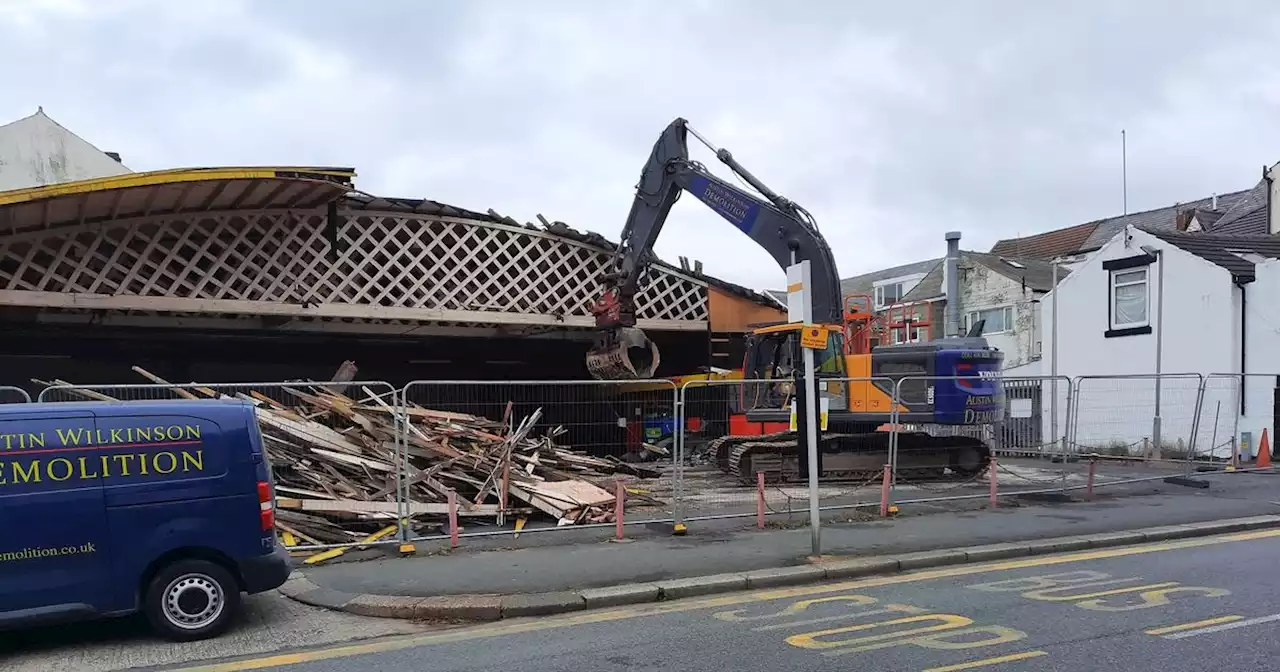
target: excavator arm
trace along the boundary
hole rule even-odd
[[[832,251],[806,210],[769,189],[743,167],[726,150],[713,147],[687,125],[686,119],[676,118],[659,137],[642,172],[635,197],[618,247],[603,281],[604,291],[592,308],[598,335],[587,357],[588,369],[594,378],[608,380],[648,378],[656,371],[660,357],[656,346],[636,326],[635,300],[654,257],[653,248],[671,209],[683,191],[688,191],[766,250],[782,268],[806,260],[811,264],[813,315],[817,323],[839,324],[843,316],[839,278]],[[764,199],[719,178],[688,157],[687,135],[691,133],[710,148],[735,174],[763,196]]]

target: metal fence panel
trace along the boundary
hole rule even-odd
[[[12,386],[0,386],[0,404],[17,403],[31,403],[32,399],[27,391],[21,388]]]
[[[1211,445],[1213,459],[1224,460],[1237,456],[1239,461],[1255,460],[1265,429],[1270,443],[1274,449],[1276,422],[1277,391],[1280,387],[1280,375],[1273,373],[1211,373],[1206,378],[1199,446],[1202,454],[1207,454]]]
[[[254,404],[275,483],[277,507],[277,530],[292,550],[303,551],[391,543],[404,536],[402,423],[398,422],[401,406],[396,389],[384,381],[327,382],[287,381],[279,382],[191,384],[54,385],[43,390],[37,399],[41,404],[91,400],[105,402],[173,401],[177,403],[193,399],[238,399]],[[342,410],[349,406],[360,406],[363,415],[386,417],[360,424]],[[383,534],[382,540],[371,543],[363,539],[390,526],[396,526],[396,536]],[[352,502],[356,509],[344,512],[322,504],[333,500]],[[327,407],[331,412],[316,412]]]
[[[679,423],[676,385],[669,379],[625,381],[571,380],[481,381],[413,381],[401,389],[401,397],[411,413],[413,406],[439,411],[465,414],[505,424],[509,431],[531,418],[530,437],[551,437],[556,447],[577,451],[621,465],[620,470],[642,473],[625,477],[629,491],[624,522],[637,524],[667,519],[681,483],[670,463],[677,449]],[[480,484],[453,480],[446,474],[444,487],[473,491]],[[518,456],[512,468],[522,468],[537,456]],[[439,535],[424,531],[413,539],[436,539]],[[609,484],[596,479],[595,485],[613,491],[612,476]],[[565,529],[582,529],[583,525],[565,526]],[[406,497],[410,507],[414,505],[413,495]],[[525,529],[533,532],[542,521],[535,521],[534,527]],[[642,476],[654,472],[656,477]]]
[[[798,436],[791,431],[791,406],[794,400],[793,382],[790,378],[764,379],[695,380],[684,383],[680,392],[687,420],[683,428],[681,462],[686,486],[679,511],[691,520],[756,515],[782,515],[794,521],[803,520],[811,502],[807,480],[801,477]],[[891,460],[894,431],[893,378],[858,378],[821,378],[819,396],[827,400],[829,427],[826,436],[860,432],[878,432],[886,444],[878,452],[870,444],[862,454],[824,452],[818,497],[822,510],[878,507],[885,463]],[[754,443],[778,442],[777,450],[790,452],[781,459],[765,454],[752,461],[742,441],[748,438]],[[761,486],[755,471],[766,472],[766,482]],[[861,415],[861,419],[850,418],[850,412]]]
[[[999,386],[1004,396],[1003,411],[994,422],[965,424],[906,423],[904,429],[926,432],[936,436],[970,436],[987,441],[998,454],[1027,456],[1058,455],[1064,444],[1069,424],[1067,420],[1073,383],[1067,376],[1001,376],[990,380]],[[903,402],[918,404],[927,401],[932,393],[932,386],[926,384],[942,380],[963,380],[973,377],[909,376],[899,382]]]
[[[897,382],[898,398],[907,410],[927,403],[935,415],[955,419],[950,425],[934,422],[900,423],[899,445],[909,431],[931,436],[965,436],[981,441],[996,459],[998,488],[1001,494],[1028,494],[1061,490],[1087,477],[1067,468],[1064,452],[1067,442],[1073,385],[1067,376],[1012,376],[996,375],[991,377],[973,376],[905,376]],[[947,477],[920,481],[895,458],[893,497],[905,501],[955,501],[989,498],[991,475],[988,464],[972,475],[951,468]],[[938,382],[953,381],[953,387],[971,387],[967,391],[942,393],[938,388]],[[995,401],[983,398],[997,394],[1004,398],[992,415],[986,415]],[[1061,465],[1054,467],[1043,462],[1041,458],[1053,458]],[[974,410],[968,407],[973,401],[979,404]]]
[[[1205,460],[1230,460],[1239,447],[1236,438],[1239,432],[1241,395],[1241,376],[1227,376],[1209,375],[1204,378],[1201,406],[1199,413],[1199,426],[1194,452],[1195,457]],[[1269,403],[1265,415],[1272,416]]]
[[[1080,376],[1075,379],[1076,399],[1072,429],[1073,451],[1079,453],[1096,453],[1110,456],[1184,459],[1193,449],[1200,413],[1202,375],[1193,373],[1172,373],[1159,376],[1143,374],[1104,376]],[[1160,418],[1162,446],[1154,446],[1154,420],[1158,413]]]

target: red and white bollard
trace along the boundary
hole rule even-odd
[[[448,521],[450,532],[451,544],[451,548],[457,548],[459,545],[459,532],[457,510],[457,494],[455,490],[450,489],[447,496],[448,516]]]
[[[997,464],[996,458],[993,454],[990,458],[989,469],[989,506],[996,509],[998,505]]]
[[[1091,458],[1089,464],[1086,492],[1086,499],[1093,499],[1093,494],[1097,463],[1096,458]]]
[[[880,513],[881,517],[887,517],[889,514],[889,500],[892,476],[892,469],[890,464],[885,464],[883,468],[883,476],[881,492],[880,509]]]
[[[615,479],[615,516],[616,520],[615,541],[621,541],[624,539],[624,511],[625,487],[621,478]]]
[[[765,512],[766,508],[765,501],[765,476],[764,472],[757,472],[757,499],[756,503],[757,523],[757,529],[765,529]]]

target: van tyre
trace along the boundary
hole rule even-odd
[[[240,587],[232,574],[216,563],[197,559],[183,559],[163,567],[149,582],[144,597],[144,611],[152,627],[162,636],[175,641],[190,641],[214,637],[225,631],[238,611],[240,604]]]

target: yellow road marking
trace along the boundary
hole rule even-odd
[[[1176,625],[1146,630],[1144,633],[1150,635],[1162,635],[1175,632],[1241,620],[1244,616],[1236,615],[1230,615],[1221,617]]]
[[[525,633],[650,616],[769,601],[780,599],[1009,570],[1129,556],[1158,552],[1280,537],[1280,530],[1262,530],[1226,535],[1067,554],[981,564],[951,566],[939,569],[875,577],[835,583],[729,594],[714,597],[648,604],[609,610],[590,611],[571,615],[524,620],[520,619],[449,631],[384,639],[376,641],[287,654],[276,654],[260,658],[179,668],[173,672],[234,672],[399,650],[421,646],[450,643],[503,635]]]
[[[928,668],[923,672],[953,672],[1008,662],[1014,662],[1047,655],[1049,654],[1044,651],[1037,650],[979,660],[941,667]]]

